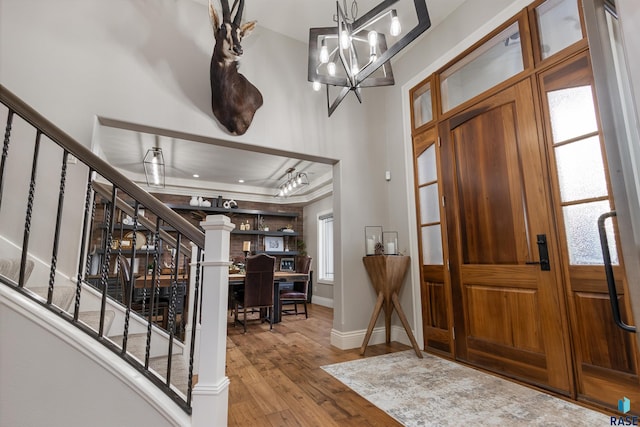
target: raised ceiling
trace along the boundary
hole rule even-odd
[[[331,192],[332,161],[320,162],[314,158],[308,158],[302,153],[288,153],[249,147],[242,150],[233,147],[232,143],[221,141],[200,141],[187,135],[177,135],[152,129],[139,129],[134,125],[101,119],[94,147],[109,163],[125,172],[133,179],[141,184],[145,183],[143,166],[141,160],[148,149],[155,146],[162,147],[165,160],[168,191],[184,194],[193,194],[199,191],[205,195],[222,194],[249,200],[258,200],[285,203],[308,203]],[[333,17],[336,11],[336,2],[332,0],[246,0],[243,20],[257,20],[259,25],[307,44],[310,27],[334,26]],[[276,187],[287,177],[285,172],[289,167],[308,174],[311,185],[290,199],[275,199]],[[433,27],[441,21],[466,0],[426,0]],[[398,0],[394,7],[398,9],[400,16],[414,12],[414,0]],[[383,0],[357,0],[359,17]],[[209,0],[193,0],[206,5]],[[351,7],[352,1],[348,0],[347,5]],[[219,0],[214,2],[219,9]]]

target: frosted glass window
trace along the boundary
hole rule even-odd
[[[425,183],[433,182],[437,180],[436,160],[435,151],[435,145],[432,145],[424,151],[417,159],[418,175],[418,185],[427,184]]]
[[[414,123],[414,127],[417,128],[429,122],[433,119],[433,115],[430,84],[427,83],[413,93],[413,101]]]
[[[548,0],[536,8],[536,13],[540,37],[540,47],[542,60],[567,47],[583,38],[578,8],[577,0]]]
[[[559,182],[562,202],[576,201],[583,199],[607,196],[608,192],[606,184],[605,171],[598,136],[556,147],[555,151]]]
[[[554,143],[558,143],[573,138],[597,131],[597,123],[591,86],[582,86],[547,92],[547,95],[549,107],[553,138]]]
[[[599,216],[604,213],[610,211],[609,201],[601,201],[568,206],[563,207],[563,213],[565,224],[569,254],[570,264],[575,265],[599,265],[603,264],[603,259],[597,222]],[[609,240],[609,247],[612,263],[617,264],[618,260],[613,231],[612,222],[609,218],[606,222],[607,233]]]
[[[425,226],[421,228],[422,234],[422,256],[424,265],[443,265],[443,253],[441,237],[441,228],[439,224],[437,225]]]
[[[440,222],[438,198],[438,191],[437,184],[432,184],[427,186],[419,188],[419,191],[421,220],[421,224]]]
[[[519,27],[516,22],[449,68],[441,74],[441,83],[442,105],[443,110],[447,111],[500,83],[520,72],[524,69]]]

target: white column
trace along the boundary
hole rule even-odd
[[[202,298],[200,340],[198,383],[194,387],[192,395],[192,426],[197,427],[226,426],[228,413],[228,392],[229,380],[225,374],[227,321],[229,252],[230,242],[230,232],[235,226],[228,217],[221,215],[210,215],[201,224],[205,232],[205,241],[202,286]]]

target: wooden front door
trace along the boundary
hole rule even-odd
[[[572,383],[567,320],[561,282],[559,253],[550,200],[544,149],[537,127],[531,82],[525,80],[440,123],[442,175],[442,187],[445,198],[446,226],[453,306],[456,359],[565,394],[571,394]]]

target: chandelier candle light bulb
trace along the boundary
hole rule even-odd
[[[323,39],[321,43],[322,45],[320,51],[319,58],[321,63],[327,63],[329,59],[329,55],[328,48],[327,48],[325,40]]]
[[[335,62],[329,62],[327,65],[327,70],[330,76],[335,76],[336,71],[336,67]],[[320,88],[320,83],[318,82],[314,82],[318,84],[318,91]]]
[[[391,13],[391,20],[390,33],[393,37],[398,36],[401,32],[401,26],[396,10],[392,10]]]

